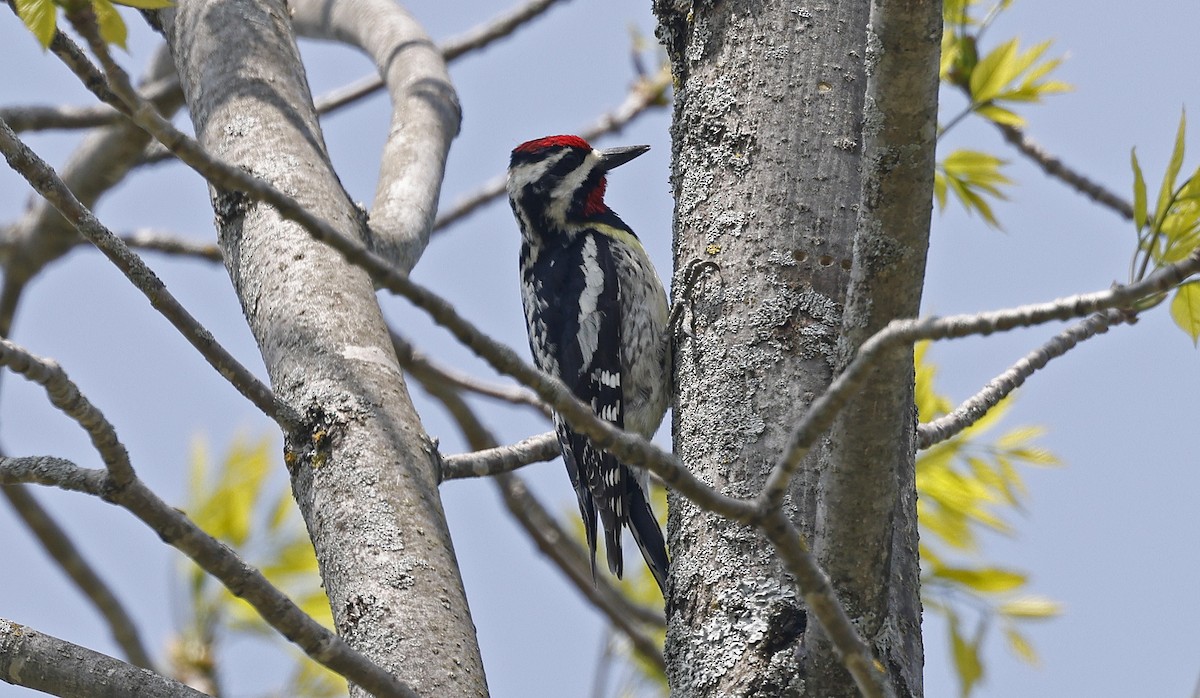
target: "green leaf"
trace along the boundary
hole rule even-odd
[[[985,593],[997,593],[1011,591],[1022,586],[1027,582],[1027,578],[1024,574],[1001,568],[993,567],[971,568],[959,568],[947,567],[934,570],[934,576],[940,578],[954,581],[977,591]]]
[[[1194,346],[1200,342],[1200,281],[1193,281],[1180,286],[1177,290],[1170,306],[1171,315],[1176,324],[1192,338]]]
[[[939,211],[944,210],[947,199],[947,187],[945,175],[939,171],[935,171],[934,188],[935,199],[937,203]]]
[[[978,636],[975,640],[969,641],[963,637],[959,629],[957,618],[952,617],[950,629],[953,657],[960,684],[960,695],[965,698],[970,694],[974,687],[983,676],[983,667],[979,657],[979,647]]]
[[[976,113],[993,122],[998,124],[1021,127],[1025,125],[1025,120],[1014,112],[994,104],[990,104],[975,109]]]
[[[111,0],[116,4],[141,9],[160,9],[172,7],[175,3],[170,0]]]
[[[946,157],[939,165],[946,189],[954,194],[968,212],[978,211],[988,224],[998,228],[999,226],[988,202],[981,196],[981,192],[1001,200],[1006,198],[1000,186],[1011,184],[1011,180],[999,171],[1006,161],[984,152],[968,150],[956,150]]]
[[[1015,60],[1018,43],[1016,38],[1002,44],[978,61],[971,74],[969,86],[972,101],[983,104],[993,100],[1017,73]]]
[[[1010,648],[1018,657],[1027,663],[1037,667],[1040,663],[1039,657],[1028,639],[1015,628],[1010,626],[1004,629],[1004,633]]]
[[[92,0],[93,10],[96,16],[100,36],[107,44],[114,45],[126,50],[127,30],[125,23],[110,0]]]
[[[21,20],[30,30],[44,49],[48,47],[56,34],[57,9],[55,4],[50,0],[16,0],[15,5],[17,14]]]
[[[1134,175],[1134,203],[1133,207],[1135,227],[1140,232],[1146,223],[1147,211],[1147,193],[1145,180],[1136,155],[1136,148],[1131,149],[1131,165]]]
[[[1036,596],[1028,596],[1007,601],[999,605],[997,612],[1002,615],[1011,618],[1034,619],[1045,619],[1057,616],[1062,613],[1062,605],[1047,598]]]
[[[1175,194],[1175,182],[1182,165],[1185,147],[1184,143],[1186,128],[1186,111],[1182,112],[1172,153],[1159,194],[1155,212],[1155,220],[1163,220],[1166,216],[1167,210]]]

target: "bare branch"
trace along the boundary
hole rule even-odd
[[[122,698],[128,696],[151,698],[199,698],[206,695],[174,680],[147,670],[4,619],[0,619],[0,679],[11,684],[62,696],[87,696],[95,698]]]
[[[1055,301],[975,314],[893,321],[861,345],[855,357],[823,394],[813,401],[804,417],[793,431],[788,447],[779,459],[757,501],[765,510],[778,506],[801,460],[862,382],[873,362],[890,348],[924,339],[937,340],[963,337],[1037,325],[1056,320],[1064,320],[1114,308],[1126,308],[1141,299],[1167,290],[1200,271],[1200,248],[1185,259],[1161,268],[1141,281],[1104,291],[1077,295]]]
[[[76,385],[54,361],[37,357],[21,347],[5,339],[0,339],[0,364],[42,386],[46,391],[51,403],[84,428],[101,457],[115,483],[122,486],[136,479],[128,454],[111,424],[95,406],[83,396]]]
[[[137,628],[130,615],[110,588],[83,556],[66,533],[37,501],[23,484],[0,485],[0,490],[8,500],[17,514],[38,540],[45,551],[61,568],[107,622],[114,640],[131,663],[142,668],[153,670],[153,661],[143,645]]]
[[[838,598],[828,577],[819,565],[800,533],[781,508],[773,508],[761,522],[760,527],[779,553],[781,560],[802,591],[805,604],[818,620],[841,656],[842,662],[853,677],[860,692],[866,698],[879,698],[891,694],[891,685],[881,670],[882,666],[873,657],[870,647],[863,641]]]
[[[51,107],[41,106],[0,108],[0,115],[16,133],[57,129],[78,129],[117,125],[125,121],[125,116],[108,105],[97,105],[88,107],[68,106]],[[176,76],[168,75],[154,80],[140,89],[146,99],[157,103],[161,101],[180,104],[183,98],[180,84]]]
[[[447,366],[442,366],[415,349],[407,340],[392,331],[391,338],[400,362],[405,369],[416,376],[423,385],[435,382],[514,404],[531,406],[549,418],[552,414],[548,407],[531,392],[519,387],[487,383],[475,377]]]
[[[458,134],[462,111],[441,54],[420,25],[401,7],[390,0],[293,0],[288,4],[296,32],[305,36],[333,39],[359,47],[371,57],[387,84],[392,105],[391,124],[380,162],[380,172],[369,218],[373,249],[402,269],[410,272],[426,247],[436,209],[450,141]]]
[[[468,453],[442,457],[441,477],[442,481],[467,478],[484,477],[510,472],[532,463],[552,460],[561,455],[559,442],[554,432],[546,432],[523,440],[511,445],[488,448]]]
[[[1018,127],[997,122],[996,126],[1007,142],[1035,163],[1048,175],[1061,181],[1090,199],[1108,208],[1127,220],[1133,220],[1133,207],[1129,202],[1100,184],[1091,180],[1081,173],[1069,167],[1058,158],[1049,153]]]
[[[0,302],[0,334],[7,336],[11,327],[22,287],[45,266],[73,249],[80,239],[78,232],[52,205],[43,199],[35,197],[19,220],[3,229],[0,259],[4,266],[5,287]],[[149,135],[122,116],[119,123],[94,130],[86,136],[60,170],[60,177],[76,198],[89,209],[123,179],[140,158],[149,139]],[[165,114],[171,114],[181,106],[182,98],[177,87],[172,91],[164,87],[174,70],[165,47],[155,53],[145,73],[143,87],[155,107]],[[95,79],[95,71],[77,47],[64,37],[53,42],[51,49],[84,72],[84,79]]]
[[[601,115],[598,119],[577,132],[586,140],[591,141],[606,135],[619,132],[632,121],[653,107],[661,107],[667,104],[666,91],[671,85],[669,66],[664,66],[656,75],[640,79],[633,87],[623,102],[611,111]],[[506,175],[502,173],[491,178],[473,192],[455,202],[449,209],[438,216],[432,228],[436,232],[459,221],[485,204],[502,196],[505,190]]]
[[[239,392],[286,429],[300,422],[289,407],[279,402],[270,390],[220,345],[213,337],[170,293],[149,267],[118,238],[100,223],[90,211],[80,203],[53,170],[20,140],[4,122],[0,119],[0,149],[11,167],[23,176],[40,195],[47,200],[129,278],[151,303]],[[143,102],[143,108],[153,110]]]
[[[415,698],[416,694],[405,684],[355,651],[341,639],[307,615],[257,570],[240,559],[234,551],[202,530],[182,512],[165,503],[136,478],[126,485],[120,487],[110,479],[106,471],[81,468],[67,460],[48,457],[0,458],[0,484],[37,483],[98,496],[127,510],[154,530],[162,540],[185,554],[237,596],[248,602],[268,624],[299,647],[312,659],[343,676],[374,695]]]
[[[470,52],[482,49],[499,39],[510,35],[523,25],[536,18],[556,4],[561,0],[531,0],[516,8],[443,43],[440,48],[446,61],[452,61]]]
[[[1033,373],[1045,367],[1050,360],[1060,357],[1075,347],[1080,342],[1107,331],[1110,327],[1124,323],[1133,323],[1136,318],[1135,314],[1116,309],[1111,309],[1090,316],[1057,335],[1019,360],[1010,368],[993,379],[976,394],[965,401],[948,414],[918,426],[918,447],[924,449],[951,438],[978,421],[1002,400],[1023,384]]]
[[[220,263],[223,259],[220,249],[215,244],[207,243],[198,243],[174,234],[148,229],[139,229],[129,234],[121,236],[121,240],[131,248],[153,251],[168,255],[189,257],[206,261]]]
[[[113,125],[120,122],[124,117],[118,112],[107,106],[88,107],[68,106],[53,107],[37,106],[0,108],[0,117],[6,121],[15,132],[36,131],[59,129],[80,129]]]
[[[472,51],[481,49],[516,30],[521,25],[535,18],[560,0],[533,0],[525,5],[509,12],[440,45],[439,49],[445,61],[450,62]],[[384,88],[384,80],[377,74],[372,74],[336,89],[315,100],[316,111],[321,114],[328,114],[376,92]]]

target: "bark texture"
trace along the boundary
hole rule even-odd
[[[423,696],[485,696],[486,685],[475,634],[440,501],[433,450],[410,401],[369,277],[270,208],[231,191],[212,191],[220,242],[232,280],[278,396],[307,418],[303,432],[288,435],[286,458],[292,477],[293,490],[312,538],[339,633],[354,647],[399,676]],[[362,240],[366,224],[341,187],[329,163],[284,2],[214,2],[180,1],[164,22],[200,143],[210,152],[269,181],[347,236]]]
[[[876,361],[861,391],[847,405],[832,428],[830,441],[835,467],[827,471],[822,483],[826,501],[816,542],[819,559],[876,657],[885,664],[897,696],[923,695],[923,662],[915,479],[916,417],[913,393],[913,354],[907,345]],[[873,0],[869,28],[867,97],[864,114],[862,195],[841,345],[841,361],[848,361],[859,345],[894,319],[919,315],[932,207],[936,136],[938,73],[942,18],[941,3],[935,0]],[[836,658],[824,653],[818,670],[834,677],[840,673]]]
[[[890,262],[878,227],[869,242],[856,241],[865,186],[876,205],[885,193],[867,180],[863,125],[867,94],[869,1],[827,1],[796,5],[748,0],[700,4],[658,0],[659,34],[673,63],[676,97],[673,132],[676,294],[683,271],[700,259],[720,265],[689,292],[687,334],[677,337],[674,433],[676,455],[702,478],[731,495],[756,496],[800,415],[832,379],[859,329],[900,310],[889,305],[851,315],[846,309],[852,274],[875,280],[857,285],[861,305],[871,308],[873,294],[887,293],[894,278],[877,276]],[[856,696],[854,684],[798,598],[766,541],[752,530],[707,514],[680,497],[672,497],[668,529],[674,565],[668,597],[667,665],[674,696]],[[897,628],[889,614],[870,615],[872,631],[889,622],[893,636],[914,631],[916,659],[915,692],[920,693],[920,651],[915,519],[899,518],[907,528],[892,541],[898,489],[907,491],[900,509],[912,510],[911,358],[905,372],[893,370],[887,376],[906,385],[878,407],[889,430],[879,440],[890,444],[886,491],[864,511],[878,517],[860,535],[877,537],[867,555],[895,545],[915,553],[903,560],[904,574],[878,579],[872,600],[895,584],[905,585],[903,608],[916,625]],[[789,491],[785,509],[816,550],[840,550],[848,569],[858,570],[857,549],[839,547],[840,528],[826,523],[829,480],[855,442],[842,431],[809,454]],[[894,570],[873,557],[863,569],[890,575]],[[920,201],[927,231],[930,194],[925,190]],[[862,607],[856,601],[849,610],[862,632]],[[911,151],[933,148],[923,132]],[[842,337],[847,320],[857,329],[851,340]],[[924,247],[907,261],[924,263]],[[913,281],[919,302],[920,269]],[[842,579],[833,578],[842,597]]]
[[[150,670],[134,666],[87,648],[67,642],[4,619],[0,619],[0,680],[10,684],[69,698],[124,698],[128,696],[147,698],[205,698],[205,694]]]

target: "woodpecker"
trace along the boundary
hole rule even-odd
[[[597,416],[621,428],[650,438],[660,425],[669,399],[670,355],[666,338],[669,313],[665,289],[636,234],[605,204],[606,172],[647,152],[648,145],[596,150],[581,137],[562,135],[531,140],[513,149],[506,183],[510,202],[521,231],[520,270],[522,296],[532,356],[540,370],[559,377]],[[555,423],[563,458],[578,500],[595,575],[597,512],[603,528],[609,570],[619,578],[623,574],[622,529],[628,527],[659,587],[665,591],[668,561],[663,535],[649,503],[648,475],[599,449],[555,415]]]

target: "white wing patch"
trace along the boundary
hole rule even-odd
[[[605,284],[605,276],[598,260],[598,252],[595,239],[589,235],[584,240],[581,261],[581,271],[585,280],[585,286],[579,298],[579,311],[578,324],[579,328],[578,343],[583,366],[589,365],[598,347],[598,335],[601,318],[597,312],[597,304]]]
[[[617,388],[621,386],[620,373],[604,370],[599,370],[597,378],[598,382],[603,385],[610,388]]]

